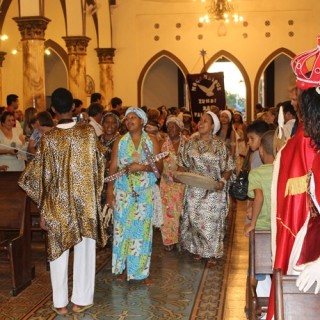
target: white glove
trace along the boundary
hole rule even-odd
[[[300,291],[306,292],[307,291],[311,288],[314,283],[317,282],[315,290],[315,294],[319,294],[318,293],[320,289],[320,258],[310,263],[306,264],[302,267],[302,273],[301,271],[301,273],[298,277],[296,284]],[[301,268],[297,267],[294,268],[297,270],[301,269]]]

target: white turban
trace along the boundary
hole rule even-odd
[[[128,108],[125,114],[125,116],[126,118],[129,113],[134,113],[141,119],[143,119],[144,123],[143,121],[143,125],[144,127],[147,123],[147,119],[148,121],[146,113],[140,108],[136,107],[131,107],[129,108]]]
[[[226,114],[228,116],[229,120],[229,123],[232,119],[232,115],[230,111],[228,110],[224,110],[220,113],[222,114]]]
[[[172,122],[176,124],[180,129],[181,130],[183,130],[184,126],[183,122],[182,120],[175,116],[169,116],[166,121],[166,125],[168,125],[168,123]]]
[[[115,118],[117,123],[117,128],[119,128],[121,123],[119,117],[114,113],[112,112],[108,112],[104,114],[102,118],[102,123],[103,125],[107,117],[111,116]]]
[[[211,134],[215,135],[220,129],[220,122],[216,114],[210,111],[205,112],[210,115],[213,121],[214,125],[213,133]]]

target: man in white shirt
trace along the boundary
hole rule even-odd
[[[7,107],[7,111],[12,112],[15,116],[15,112],[19,109],[19,97],[15,94],[10,94],[6,96]],[[23,131],[20,123],[16,118],[15,126],[22,134],[22,130]]]
[[[103,129],[101,123],[103,113],[103,109],[104,109],[102,105],[98,103],[92,103],[88,108],[87,112],[89,116],[90,121],[89,122],[90,126],[91,124],[95,130],[96,134],[98,137],[103,133]]]
[[[296,112],[290,101],[287,101],[282,104],[283,108],[284,122],[284,132],[286,140],[288,140],[291,136],[292,130],[296,120],[297,119]]]

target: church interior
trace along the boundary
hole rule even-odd
[[[236,12],[241,18],[229,21],[210,10],[212,4],[219,5],[230,0],[31,0],[0,0],[0,105],[6,106],[6,96],[13,93],[19,96],[21,111],[34,106],[38,111],[50,109],[51,94],[58,87],[68,88],[74,97],[83,101],[83,107],[89,107],[91,93],[97,92],[102,93],[105,110],[111,110],[110,100],[114,97],[121,97],[124,106],[146,107],[153,109],[163,106],[192,109],[187,80],[188,75],[209,72],[216,62],[232,62],[242,77],[238,85],[244,93],[242,99],[242,112],[248,124],[255,119],[255,105],[261,103],[265,106],[272,107],[283,101],[291,100],[291,90],[295,85],[295,78],[290,65],[292,58],[302,52],[316,47],[320,26],[320,2],[316,0],[301,1],[297,0],[232,0],[232,13]],[[224,255],[217,265],[211,267],[204,261],[195,262],[192,258],[176,250],[167,253],[163,250],[158,229],[154,234],[154,253],[151,271],[155,283],[150,288],[134,283],[129,285],[117,282],[111,274],[111,247],[108,246],[97,253],[97,275],[94,307],[83,314],[56,315],[49,307],[52,303],[49,272],[45,259],[45,236],[38,225],[33,225],[31,232],[32,261],[35,274],[30,285],[13,297],[11,290],[11,279],[8,265],[3,263],[4,258],[0,255],[0,319],[168,319],[227,320],[260,319],[266,312],[262,307],[253,317],[250,312],[248,296],[249,238],[244,235],[243,229],[247,213],[246,202],[231,200],[227,218]],[[198,19],[208,13],[209,21]]]

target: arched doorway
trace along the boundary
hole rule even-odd
[[[245,69],[238,59],[228,52],[223,50],[222,50],[213,55],[205,65],[203,71],[208,70],[208,72],[212,72],[223,71],[225,74],[224,78],[225,80],[225,86],[227,102],[228,107],[232,109],[239,109],[243,114],[248,121],[252,120],[251,119],[251,87],[249,77]],[[232,72],[237,72],[237,77],[232,76]]]
[[[290,100],[289,93],[290,88],[295,84],[294,74],[291,68],[291,59],[296,55],[289,50],[284,48],[280,48],[269,55],[261,65],[257,73],[254,84],[254,104],[261,103],[263,107],[273,107],[278,103]]]
[[[156,108],[162,105],[166,106],[169,108],[173,106],[178,107],[188,106],[186,79],[187,70],[178,58],[173,55],[169,52],[164,50],[160,52],[150,59],[141,72],[138,82],[138,105],[141,106],[145,105],[149,108]]]

